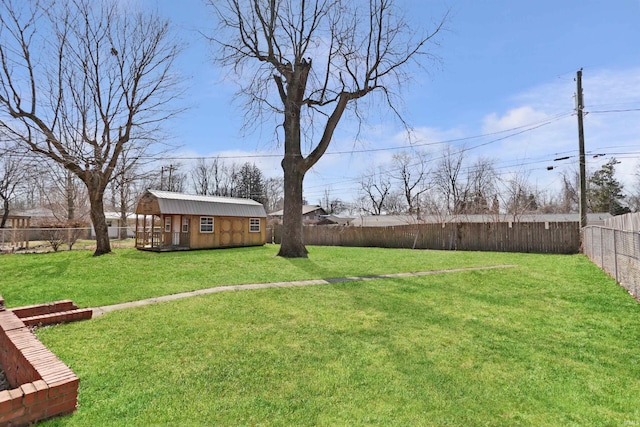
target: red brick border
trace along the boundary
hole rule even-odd
[[[70,300],[63,300],[50,303],[40,304],[10,309],[18,317],[19,317],[26,326],[44,326],[58,323],[62,323],[90,319],[92,316],[92,309],[80,309]]]
[[[40,305],[10,310],[4,310],[4,302],[0,295],[0,364],[4,370],[7,380],[13,389],[0,392],[0,426],[16,426],[27,425],[40,420],[73,412],[77,406],[79,379],[72,370],[61,361],[41,343],[16,313],[30,317],[55,314],[54,310],[50,310],[56,303]],[[64,301],[58,308],[69,307],[68,302]],[[77,307],[70,312],[78,311]]]

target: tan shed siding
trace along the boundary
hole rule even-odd
[[[247,227],[248,245],[262,245],[266,243],[266,218],[247,218],[247,222],[246,227]],[[260,222],[260,232],[250,232],[250,225],[251,219],[258,219]]]
[[[260,232],[249,232],[250,219],[238,217],[214,217],[214,233],[200,233],[200,216],[191,216],[191,248],[194,249],[249,246],[262,245],[266,243],[266,218],[260,218]]]
[[[161,213],[157,198],[149,194],[145,194],[140,200],[137,207],[135,214],[146,215],[160,215]]]
[[[200,233],[200,217],[210,217],[210,215],[194,215],[190,216],[191,220],[191,238],[190,247],[193,249],[199,249],[219,247],[218,241],[219,229],[219,218],[214,217],[214,233]]]

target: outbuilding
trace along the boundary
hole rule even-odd
[[[266,212],[262,204],[253,200],[227,197],[194,195],[156,190],[148,190],[141,196],[136,209],[136,236],[135,247],[140,250],[163,251],[220,248],[264,245],[266,241]]]

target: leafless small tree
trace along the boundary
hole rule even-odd
[[[264,183],[265,195],[266,198],[265,207],[268,213],[283,209],[284,185],[283,178],[279,177],[272,177],[266,179]]]
[[[307,257],[302,228],[303,182],[305,175],[323,156],[343,115],[351,108],[357,118],[362,120],[364,111],[357,108],[358,101],[378,93],[396,115],[395,90],[408,80],[408,65],[425,58],[433,59],[426,49],[443,27],[444,18],[425,36],[416,36],[392,0],[355,1],[351,0],[255,0],[251,1],[227,0],[208,0],[220,25],[210,38],[218,48],[216,60],[235,75],[239,74],[240,94],[245,95],[247,123],[255,123],[256,116],[265,118],[271,114],[276,116],[283,133],[284,156],[282,161],[285,195],[282,243],[278,255],[285,257]],[[308,145],[308,156],[303,156],[303,143]]]
[[[385,200],[384,208],[387,214],[394,215],[398,215],[404,213],[408,211],[408,207],[406,203],[405,194],[401,190],[397,189],[389,192]],[[416,207],[417,210],[417,204]]]
[[[191,169],[189,173],[195,193],[199,195],[215,195],[222,177],[221,178],[222,168],[222,161],[217,157],[209,161],[208,161],[203,158],[198,159]]]
[[[530,171],[518,171],[511,174],[507,179],[503,181],[503,189],[501,193],[504,203],[506,212],[514,221],[518,221],[523,214],[531,213],[537,210],[537,191],[529,181]]]
[[[132,160],[150,151],[153,143],[157,141],[161,122],[177,112],[173,102],[179,93],[178,78],[172,69],[180,48],[171,35],[168,22],[155,15],[128,10],[124,14],[118,2],[82,0],[67,1],[45,0],[27,2],[10,0],[0,0],[0,132],[34,152],[61,165],[79,178],[87,188],[91,207],[90,214],[96,233],[97,246],[94,255],[102,255],[111,251],[104,209],[105,189],[113,177],[124,149],[129,146]]]
[[[48,208],[53,216],[58,222],[71,221],[78,219],[86,221],[89,211],[87,190],[80,179],[69,170],[57,163],[50,161],[44,161],[40,167],[40,178],[37,183],[41,188],[43,202],[40,206]]]
[[[580,198],[579,191],[579,171],[570,171],[561,173],[562,183],[560,201],[562,213],[577,213],[579,209]]]
[[[387,173],[379,168],[361,177],[361,190],[362,194],[361,201],[361,206],[363,210],[373,215],[380,215],[384,211],[386,202],[391,192],[392,188],[391,180]]]
[[[401,186],[402,194],[406,203],[407,209],[410,214],[416,213],[419,207],[419,197],[424,193],[429,190],[427,160],[426,153],[418,152],[411,153],[404,151],[393,155],[391,164],[390,175],[393,179],[399,182]]]
[[[119,213],[119,219],[118,238],[122,240],[127,237],[128,215],[135,210],[137,200],[146,189],[140,185],[143,181],[146,174],[140,171],[144,168],[144,162],[140,162],[136,155],[136,151],[132,154],[129,146],[124,149],[121,153],[121,158],[117,165],[110,183],[111,190],[112,208]]]
[[[20,188],[24,184],[23,180],[26,176],[25,170],[26,164],[23,160],[22,156],[16,154],[13,150],[6,147],[0,147],[0,199],[2,202],[2,215],[0,218],[0,228],[4,228],[10,214],[11,203]]]
[[[455,149],[450,146],[445,146],[443,150],[432,175],[433,184],[441,199],[444,207],[448,213],[456,215],[464,212],[466,202],[469,194],[468,181],[462,173],[465,149]]]
[[[496,175],[492,160],[485,157],[479,157],[469,170],[467,175],[468,179],[468,186],[470,194],[466,206],[465,213],[470,214],[489,214],[494,213],[493,200],[497,194]]]

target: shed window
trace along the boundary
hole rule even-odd
[[[250,224],[249,231],[252,232],[260,232],[260,219],[258,218],[250,218]]]
[[[212,217],[200,217],[200,233],[213,233],[214,229],[214,218]]]
[[[183,217],[182,222],[182,232],[185,233],[189,232],[189,218],[187,217]]]
[[[165,217],[165,227],[164,225],[165,232],[170,232],[171,230],[171,223],[172,219],[169,215],[168,217]]]

